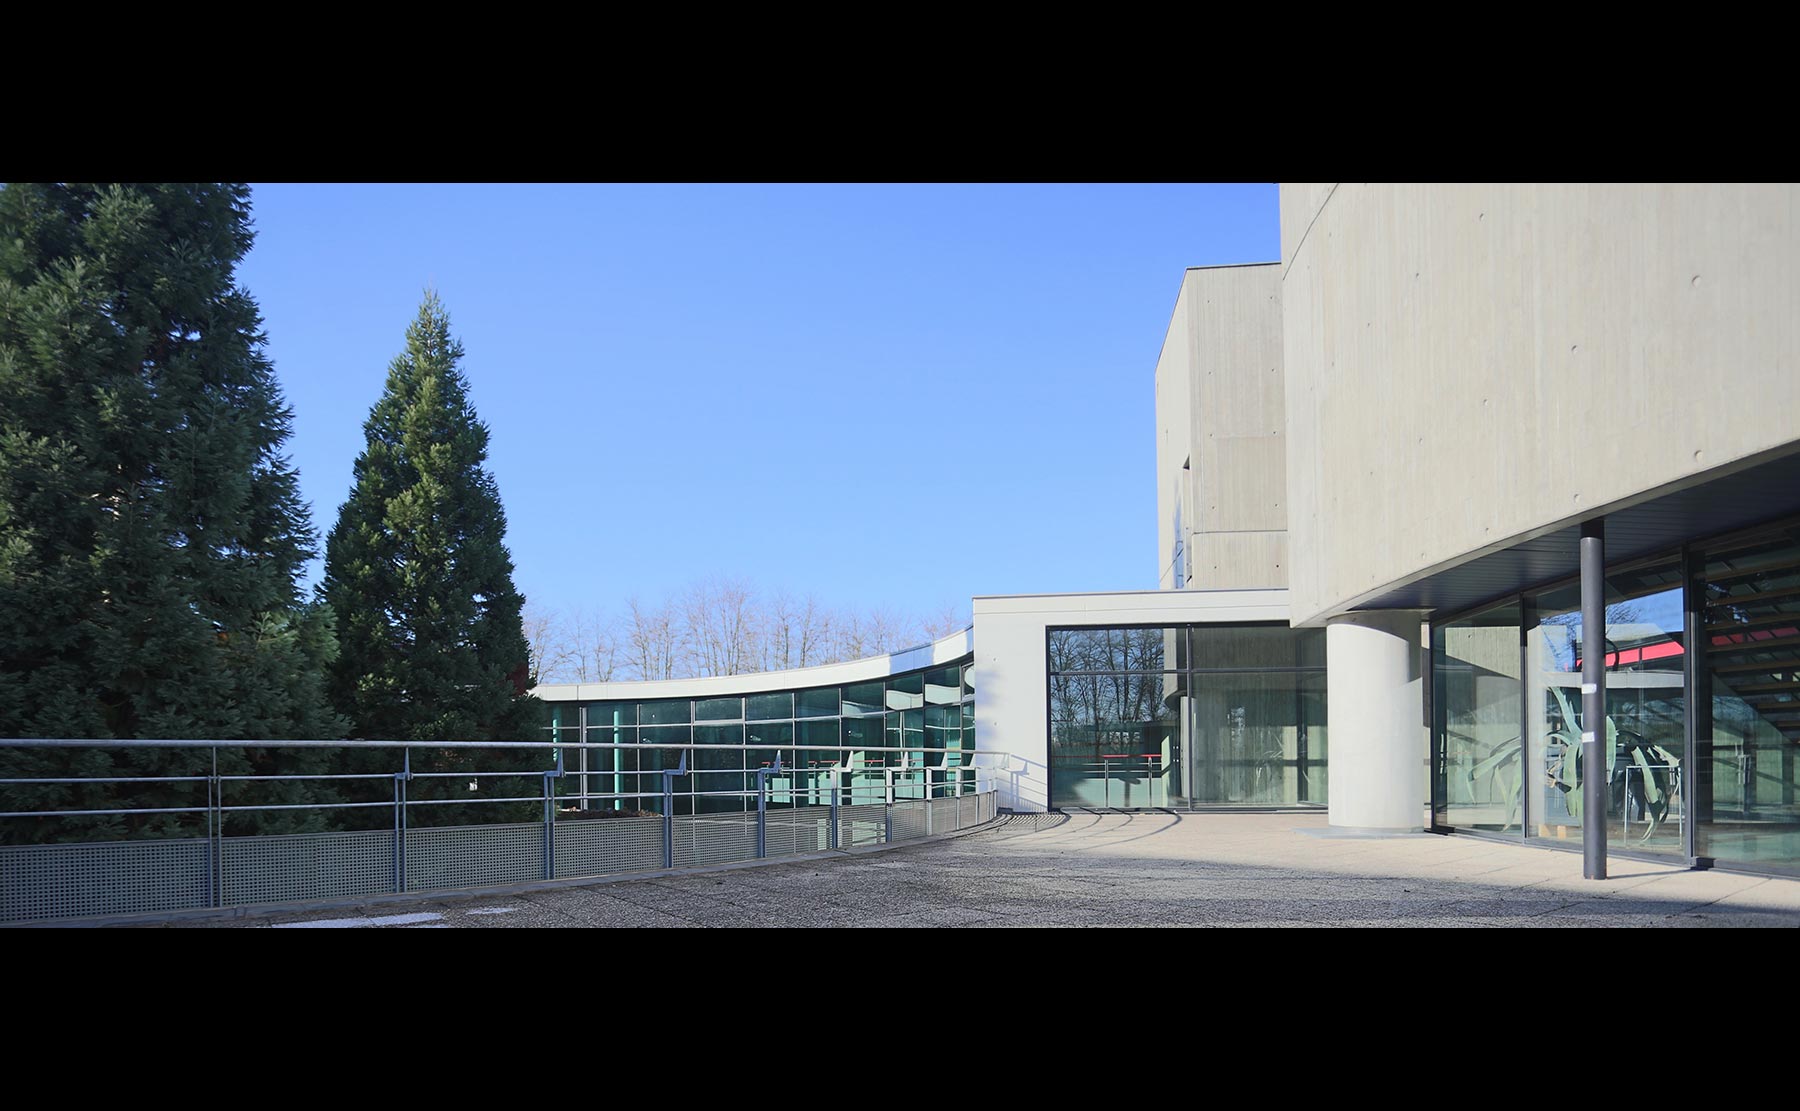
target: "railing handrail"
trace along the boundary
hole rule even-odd
[[[413,748],[518,750],[525,749],[704,749],[717,751],[785,749],[799,751],[918,753],[927,752],[1005,755],[1007,750],[963,747],[914,745],[884,746],[850,743],[828,744],[801,744],[785,742],[739,743],[717,743],[691,740],[663,742],[518,741],[287,740],[92,739],[49,738],[0,739],[0,748],[69,748],[92,747],[115,748],[271,748],[275,749],[352,748],[409,749]]]

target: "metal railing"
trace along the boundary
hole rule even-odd
[[[105,805],[50,805],[0,810],[11,843],[0,844],[0,922],[59,920],[460,889],[721,864],[886,843],[970,828],[996,817],[995,773],[1005,768],[1004,754],[981,749],[748,744],[541,742],[105,741],[35,739],[0,742],[0,754],[184,749],[206,765],[203,774],[24,775],[0,778],[5,797],[103,788]],[[393,771],[220,772],[220,753],[282,753],[323,749],[364,762],[383,750],[392,754]],[[61,821],[90,836],[98,821],[194,827],[127,839],[108,829],[104,840],[56,838],[33,823]],[[549,766],[510,770],[431,770],[433,763],[501,749],[515,758],[538,752]],[[577,749],[606,750],[664,766],[569,771],[564,754]],[[229,833],[226,825],[300,817],[316,825],[379,821],[379,828]],[[485,823],[440,825],[423,820],[460,805],[485,806]],[[255,801],[254,790],[271,785],[321,792],[307,801]],[[696,768],[693,756],[736,751],[745,755],[737,768]],[[522,780],[539,784],[532,794],[509,787],[488,795],[482,785]],[[152,805],[129,805],[134,792],[174,793]],[[594,792],[589,777],[632,789]],[[468,797],[447,795],[446,785],[468,780]],[[384,797],[339,798],[345,789]]]

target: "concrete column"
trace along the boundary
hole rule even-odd
[[[1420,611],[1387,610],[1354,613],[1330,619],[1327,625],[1329,780],[1329,821],[1333,827],[1370,830],[1417,831],[1423,826],[1427,740],[1423,722],[1423,685],[1420,673]]]

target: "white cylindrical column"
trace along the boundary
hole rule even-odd
[[[1329,620],[1326,628],[1329,744],[1329,818],[1332,828],[1417,832],[1423,826],[1427,740],[1423,719],[1423,687],[1420,672],[1421,612],[1389,610],[1352,613]]]

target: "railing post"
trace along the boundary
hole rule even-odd
[[[413,776],[410,766],[410,746],[403,748],[403,770],[394,776],[396,804],[394,833],[395,837],[394,860],[395,893],[404,893],[407,888],[407,861],[406,844],[408,827],[407,810],[408,785]]]
[[[768,775],[781,770],[780,755],[778,751],[772,767],[760,767],[757,772],[757,816],[756,855],[758,859],[766,858],[766,825],[767,779]]]
[[[213,907],[222,907],[222,820],[222,782],[219,777],[217,753],[217,746],[211,746],[211,770],[208,786],[208,828],[210,864],[209,887],[210,902]]]
[[[830,806],[828,838],[828,846],[832,851],[840,848],[840,833],[838,768],[834,766],[828,770]]]
[[[687,750],[683,748],[677,769],[666,769],[662,770],[663,790],[664,844],[664,867],[671,870],[674,866],[673,803],[673,780],[676,776],[687,774]]]
[[[554,833],[556,809],[555,805],[554,782],[565,774],[565,763],[562,749],[559,745],[555,750],[555,767],[543,773],[544,825],[544,870],[543,879],[555,879],[555,838]]]

